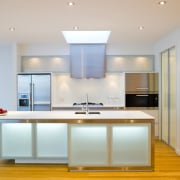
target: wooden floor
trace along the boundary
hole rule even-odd
[[[165,144],[160,141],[156,141],[155,146],[155,170],[152,172],[67,172],[67,165],[28,165],[0,165],[0,180],[37,180],[35,179],[42,180],[74,180],[72,179],[81,180],[117,180],[121,179],[125,180],[129,179],[138,180],[154,180],[158,179],[165,180],[180,180],[180,156],[177,156],[175,152],[169,147]]]

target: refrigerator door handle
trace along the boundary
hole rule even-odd
[[[29,84],[30,94],[30,98],[29,96],[30,102],[30,111],[32,111],[32,83]]]
[[[30,83],[30,111],[34,111],[34,84],[32,83]]]
[[[34,111],[34,84],[33,82],[31,86],[32,90],[32,111]]]

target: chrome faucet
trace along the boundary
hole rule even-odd
[[[86,113],[87,115],[89,110],[88,101],[88,94],[86,94]]]

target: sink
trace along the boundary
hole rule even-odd
[[[92,111],[88,112],[88,114],[100,114],[100,112],[96,111]]]
[[[86,114],[86,112],[84,111],[79,111],[75,112],[75,114]]]
[[[88,112],[88,114],[100,114],[100,112],[98,111],[92,111]],[[86,111],[76,111],[75,114],[86,114]]]

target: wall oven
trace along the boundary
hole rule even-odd
[[[158,107],[158,94],[126,94],[126,107]]]
[[[126,107],[158,107],[158,73],[126,73],[125,76],[126,94],[126,98],[125,96],[126,102],[125,100]]]

